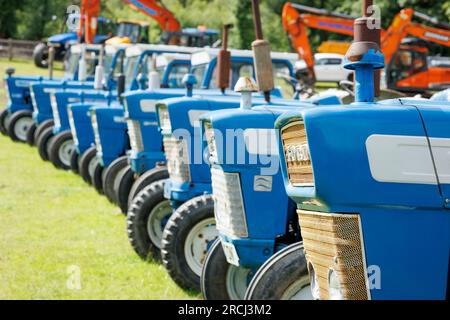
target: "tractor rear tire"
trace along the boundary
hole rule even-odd
[[[49,159],[56,168],[64,170],[70,170],[71,160],[72,153],[75,152],[75,147],[72,135],[70,131],[64,131],[54,136],[50,144],[49,149]]]
[[[289,246],[278,252],[265,262],[255,275],[250,284],[247,290],[245,300],[313,300],[310,287],[310,279],[307,266],[307,262],[304,253],[303,242],[299,242]]]
[[[122,169],[128,165],[128,156],[124,156],[119,158],[114,161],[104,170],[103,175],[103,190],[106,196],[111,203],[117,204],[118,202],[115,196],[114,191],[114,182],[118,174]]]
[[[95,158],[95,163],[92,169],[92,172],[90,172],[91,176],[91,181],[93,186],[99,194],[103,195],[103,188],[102,179],[103,167],[98,160],[98,159]]]
[[[54,120],[50,119],[51,120],[47,120],[38,125],[36,130],[34,134],[34,140],[37,144],[37,142],[41,133],[48,128],[53,127],[54,125]]]
[[[243,300],[252,274],[250,269],[235,266],[228,263],[223,250],[222,244],[220,239],[217,239],[212,246],[208,253],[203,267],[201,279],[201,289],[204,299],[209,300]]]
[[[37,140],[36,143],[38,150],[38,152],[40,156],[43,161],[48,161],[49,159],[49,145],[52,139],[53,135],[53,127],[50,127],[42,131]]]
[[[9,111],[6,109],[5,109],[0,112],[0,133],[6,136],[8,134],[7,129],[7,122],[9,121],[10,115]]]
[[[93,167],[94,164],[93,161],[95,161],[97,151],[95,146],[93,146],[85,151],[81,156],[79,159],[79,172],[84,181],[90,185],[92,184],[92,182],[90,172],[93,169],[89,169]]]
[[[29,129],[26,136],[26,141],[28,145],[33,146],[34,146],[35,142],[34,137],[35,132],[37,128],[37,124],[35,123],[33,123],[31,127]]]
[[[181,288],[200,291],[200,280],[202,269],[208,250],[217,237],[217,233],[214,216],[214,204],[212,195],[204,195],[192,199],[180,206],[172,215],[167,224],[163,233],[161,253],[163,264],[171,277]]]
[[[8,124],[7,129],[8,134],[13,141],[18,142],[27,142],[27,133],[30,128],[34,122],[32,118],[32,112],[28,110],[23,110],[14,113],[9,120]]]
[[[114,191],[115,197],[120,208],[122,213],[126,215],[128,211],[128,200],[129,194],[135,180],[135,175],[130,166],[128,165],[118,173],[114,182]]]
[[[33,59],[36,66],[40,68],[48,68],[48,53],[49,49],[47,45],[44,43],[40,43],[34,48],[33,53]]]
[[[79,159],[79,153],[75,150],[74,150],[71,156],[70,164],[70,168],[73,173],[78,174],[79,174],[79,167],[78,163]]]
[[[151,184],[157,181],[168,179],[169,175],[168,171],[166,167],[158,167],[144,173],[134,182],[129,194],[128,199],[128,206],[130,207],[135,197],[145,188]]]
[[[164,230],[165,224],[170,216],[172,215],[173,211],[170,205],[170,201],[164,198],[164,187],[165,181],[161,180],[153,183],[144,188],[135,198],[131,204],[127,216],[127,231],[129,241],[135,252],[144,260],[161,261],[161,249],[162,235]]]

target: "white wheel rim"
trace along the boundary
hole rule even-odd
[[[161,202],[154,207],[150,213],[147,222],[147,231],[151,241],[158,249],[161,249],[162,236],[164,229],[162,222],[166,218],[172,215],[173,211],[169,200]]]
[[[88,172],[90,177],[93,178],[96,166],[98,162],[96,157],[93,157],[90,161],[88,167]]]
[[[73,141],[74,140],[68,140],[63,142],[58,151],[58,154],[59,158],[64,165],[69,166],[70,166],[70,164],[71,156],[74,151],[75,147]]]
[[[187,263],[189,267],[196,275],[201,276],[202,268],[210,245],[214,242],[218,235],[216,228],[216,223],[214,218],[208,218],[198,223],[192,228],[187,237],[185,243],[184,248],[184,252]]]
[[[228,294],[231,300],[243,300],[248,287],[249,278],[250,270],[242,267],[238,267],[233,265],[230,265],[227,271],[226,282]]]
[[[26,140],[28,129],[32,126],[33,122],[33,119],[29,117],[23,117],[19,119],[18,119],[16,123],[14,125],[14,133],[19,140],[24,141]]]
[[[314,300],[311,290],[310,281],[309,277],[303,277],[297,281],[287,288],[287,289],[283,294],[281,298],[281,300]]]

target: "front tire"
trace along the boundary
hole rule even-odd
[[[48,68],[48,50],[49,50],[48,46],[44,43],[40,43],[34,48],[33,53],[33,59],[36,66],[40,68]]]
[[[97,192],[102,195],[103,193],[102,175],[103,171],[103,167],[100,163],[96,157],[95,159],[95,163],[93,167],[91,173],[90,171],[92,185],[93,185]]]
[[[157,181],[168,179],[169,175],[168,171],[166,167],[158,167],[144,173],[134,182],[132,187],[129,193],[128,202],[128,206],[130,207],[135,197],[145,188],[151,184]]]
[[[75,152],[75,147],[71,132],[67,131],[60,133],[53,138],[50,145],[49,150],[49,158],[50,160],[56,168],[66,170],[70,170],[71,158],[73,152]]]
[[[49,159],[49,145],[52,139],[53,135],[53,127],[50,127],[41,132],[41,133],[36,143],[38,150],[38,152],[40,156],[43,161],[48,161]]]
[[[171,277],[181,288],[188,289],[200,290],[200,280],[202,269],[208,250],[217,237],[217,231],[215,226],[213,197],[210,195],[205,195],[194,198],[180,206],[174,213],[169,220],[163,234],[161,251],[163,264]]]
[[[51,118],[50,120],[47,120],[38,125],[36,130],[34,134],[34,140],[37,144],[39,137],[46,129],[54,126],[54,122]]]
[[[248,287],[245,299],[248,300],[313,300],[310,287],[310,279],[308,271],[307,264],[304,252],[303,242],[299,242],[291,245],[284,249],[278,252],[269,259],[263,265],[258,271]]]
[[[128,211],[128,200],[129,194],[135,180],[134,173],[129,165],[127,165],[118,173],[114,182],[114,190],[115,198],[117,199],[117,203],[120,208],[122,213],[126,215]]]
[[[164,187],[165,181],[157,181],[144,188],[135,198],[130,206],[127,217],[127,224],[128,238],[131,245],[137,254],[144,260],[152,260],[161,261],[161,245],[164,228],[173,211],[170,205],[170,201],[164,198]]]
[[[91,184],[92,184],[91,176],[90,172],[94,171],[93,170],[93,166],[96,164],[92,161],[95,161],[96,155],[97,152],[96,147],[92,147],[88,149],[81,155],[81,156],[79,160],[79,171],[81,176],[86,183]]]
[[[27,142],[27,135],[28,131],[34,122],[32,118],[32,112],[27,110],[23,110],[14,113],[9,120],[7,128],[8,134],[13,141],[20,142]]]
[[[75,149],[71,156],[70,164],[70,168],[73,173],[78,174],[79,174],[79,164],[78,166],[79,158],[79,154]]]
[[[0,112],[0,133],[6,136],[8,134],[7,130],[7,126],[10,116],[9,110],[5,109]]]
[[[201,279],[201,289],[203,296],[206,300],[243,300],[253,272],[249,269],[232,265],[227,262],[220,239],[217,239],[209,251],[204,264]]]
[[[28,145],[33,146],[34,146],[35,142],[34,137],[35,132],[37,128],[37,124],[35,123],[33,123],[31,127],[29,129],[26,136],[26,141]]]
[[[128,165],[128,156],[124,156],[117,159],[110,164],[103,173],[103,190],[106,196],[111,203],[117,204],[118,202],[115,196],[114,191],[114,182],[119,172]]]

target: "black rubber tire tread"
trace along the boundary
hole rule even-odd
[[[131,189],[135,180],[135,175],[131,168],[132,167],[128,165],[120,171],[117,175],[115,180],[114,185],[115,198],[117,199],[117,203],[120,208],[122,213],[126,215],[128,211],[128,197]]]
[[[18,120],[22,119],[27,117],[31,119],[32,117],[32,112],[28,110],[22,110],[12,114],[9,121],[7,129],[7,132],[10,138],[15,142],[21,142],[25,143],[27,139],[23,140],[20,140],[16,135],[14,131],[14,127]]]
[[[71,163],[70,168],[73,173],[78,174],[79,174],[79,155],[77,151],[75,150],[72,154],[71,159]]]
[[[154,182],[161,180],[169,179],[169,174],[166,167],[158,167],[144,173],[134,182],[132,187],[129,193],[128,201],[129,208],[134,199],[136,195],[137,195],[145,188]]]
[[[291,245],[278,252],[265,262],[257,272],[250,283],[246,293],[245,300],[280,300],[286,289],[296,281],[302,277],[306,277],[309,281],[309,276],[306,259],[304,253],[303,242],[299,242]]]
[[[79,160],[79,171],[80,175],[86,183],[90,184],[91,185],[92,184],[91,175],[90,177],[89,167],[90,163],[96,156],[97,151],[95,146],[93,146],[86,150],[81,156]]]
[[[93,186],[99,194],[103,195],[103,186],[102,179],[103,167],[97,160],[95,166],[93,173],[93,174],[91,177],[92,184]]]
[[[9,111],[7,109],[3,109],[0,113],[0,133],[6,136],[7,134],[7,130],[6,126],[4,122],[8,115]]]
[[[42,132],[36,142],[38,152],[42,160],[47,161],[49,160],[49,156],[47,151],[48,147],[49,142],[50,143],[53,136],[53,127],[49,127],[43,131]]]
[[[70,170],[70,164],[64,164],[59,157],[59,150],[62,144],[68,141],[73,141],[72,135],[70,131],[63,131],[52,138],[49,148],[49,159],[56,168],[66,170]]]
[[[37,128],[37,124],[35,122],[29,129],[27,133],[26,142],[28,145],[33,146],[34,146],[35,142],[34,137],[35,132]]]
[[[111,203],[117,204],[118,202],[115,197],[114,190],[114,182],[118,173],[125,167],[128,165],[128,156],[123,156],[113,161],[104,171],[103,176],[103,190],[105,195]]]
[[[163,264],[171,277],[181,288],[188,290],[193,290],[200,291],[200,278],[188,265],[184,252],[184,247],[186,238],[193,227],[201,221],[209,218],[214,217],[214,204],[212,195],[204,195],[192,199],[181,205],[172,215],[165,228],[162,239],[161,255]]]
[[[135,198],[131,204],[127,216],[127,231],[129,242],[134,250],[143,260],[156,261],[161,262],[161,253],[159,248],[153,242],[148,234],[147,227],[148,218],[153,208],[158,204],[168,200],[164,198],[164,190],[165,180],[157,181],[144,188]]]

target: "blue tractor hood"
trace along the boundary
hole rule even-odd
[[[69,41],[74,41],[78,40],[77,34],[75,33],[64,33],[60,34],[54,35],[48,38],[48,42],[53,43],[64,44],[68,42]]]

